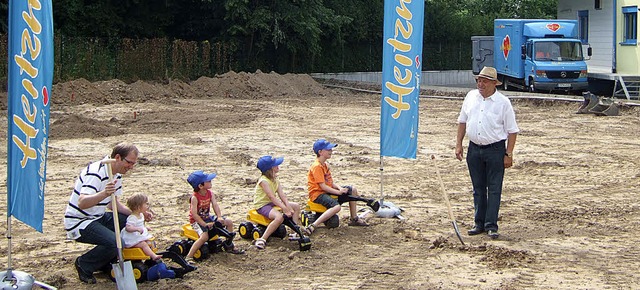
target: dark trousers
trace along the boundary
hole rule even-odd
[[[86,228],[79,231],[81,235],[76,241],[78,242],[97,245],[93,249],[80,256],[78,261],[81,268],[86,271],[92,273],[101,269],[106,266],[117,258],[117,245],[115,237],[113,216],[113,212],[106,212],[102,217],[90,223]],[[119,219],[120,229],[124,228],[128,215],[118,214]]]
[[[498,230],[498,216],[500,204],[504,172],[504,159],[506,151],[505,140],[491,144],[482,146],[470,142],[466,159],[473,187],[474,207],[474,221],[476,226],[487,230]]]

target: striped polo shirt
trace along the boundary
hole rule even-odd
[[[94,206],[86,209],[80,209],[78,205],[79,198],[81,194],[85,194],[92,195],[104,190],[108,182],[107,167],[99,161],[90,164],[82,170],[75,183],[75,185],[65,212],[64,223],[68,238],[74,240],[80,237],[79,230],[86,228],[91,222],[102,217],[106,211],[111,200],[110,196],[104,199]],[[115,188],[116,188],[115,194],[118,196],[122,195],[122,177],[119,173],[114,176],[116,180]]]

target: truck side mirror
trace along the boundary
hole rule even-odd
[[[587,54],[590,58],[592,55],[592,48],[590,45],[587,49]]]
[[[524,59],[522,60],[526,59],[526,47],[525,45],[521,45],[521,59]]]

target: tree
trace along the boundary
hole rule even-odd
[[[252,60],[263,59],[277,68],[281,68],[287,71],[295,70],[299,58],[314,59],[322,50],[321,40],[323,35],[336,35],[344,25],[351,20],[347,17],[336,15],[334,11],[324,6],[322,0],[273,0],[269,1],[245,0],[227,0],[224,5],[227,12],[225,19],[229,24],[226,31],[236,44],[242,45],[246,58]]]

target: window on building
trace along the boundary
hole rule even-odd
[[[594,7],[597,10],[601,10],[602,8],[601,4],[601,0],[595,0]]]
[[[623,29],[623,42],[620,44],[627,45],[637,45],[637,17],[638,11],[637,6],[627,6],[622,8],[624,18]]]
[[[588,10],[582,10],[578,12],[579,36],[583,44],[588,44],[589,17]]]

